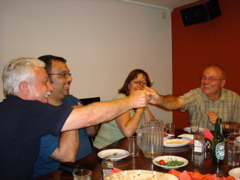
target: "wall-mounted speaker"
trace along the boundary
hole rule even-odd
[[[186,26],[195,24],[209,21],[221,15],[221,11],[218,2],[218,0],[209,0],[209,1],[199,4],[193,6],[180,10],[180,11],[184,25]]]

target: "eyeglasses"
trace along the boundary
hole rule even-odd
[[[69,75],[71,78],[72,74],[67,72],[62,72],[64,73],[52,74],[47,74],[50,75],[58,75],[64,77],[62,78],[67,78]]]
[[[146,85],[147,83],[143,81],[135,80],[134,79],[133,83],[142,85]]]
[[[214,77],[211,77],[207,78],[206,76],[202,76],[200,79],[205,81],[206,80],[210,81],[211,82],[215,82],[219,80],[224,80],[222,79],[218,79]]]

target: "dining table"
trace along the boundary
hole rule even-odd
[[[185,171],[183,170],[194,172],[198,172],[202,174],[215,174],[219,177],[225,176],[225,177],[229,176],[228,172],[234,167],[229,166],[227,162],[227,157],[223,165],[217,165],[212,163],[211,151],[205,151],[201,154],[195,154],[193,150],[193,145],[189,143],[190,144],[180,147],[164,147],[164,150],[161,156],[165,155],[178,156],[182,157],[188,160],[188,164],[186,166],[175,169],[181,172]],[[103,175],[101,163],[103,159],[98,156],[98,152],[109,149],[119,149],[128,150],[128,139],[129,138],[125,137],[99,150],[97,150],[90,154],[78,160],[70,165],[76,165],[88,169],[92,171],[92,180],[103,180]],[[156,165],[153,163],[153,159],[145,157],[142,151],[143,150],[139,150],[139,154],[137,157],[133,157],[129,156],[122,159],[114,162],[114,166],[119,169],[124,170],[139,170],[137,169],[146,170],[151,170],[159,172],[168,173],[169,170]],[[71,172],[68,172],[64,170],[57,169],[37,179],[40,180],[72,180],[73,176]],[[185,134],[187,133],[182,129],[175,129],[175,138],[178,138],[178,135]]]

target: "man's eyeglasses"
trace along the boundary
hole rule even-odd
[[[69,75],[71,78],[72,74],[67,72],[62,72],[64,73],[53,74],[49,73],[48,75],[58,75],[64,77],[62,78],[67,78]]]
[[[206,76],[202,76],[200,79],[205,81],[206,80],[210,81],[211,82],[215,82],[219,80],[224,80],[222,79],[218,79],[214,77],[211,77],[207,78]]]

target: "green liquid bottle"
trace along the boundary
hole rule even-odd
[[[215,132],[214,137],[212,143],[212,162],[213,164],[217,164],[219,165],[224,164],[225,148],[225,143],[222,131],[222,120],[219,118],[218,118],[215,125]]]

